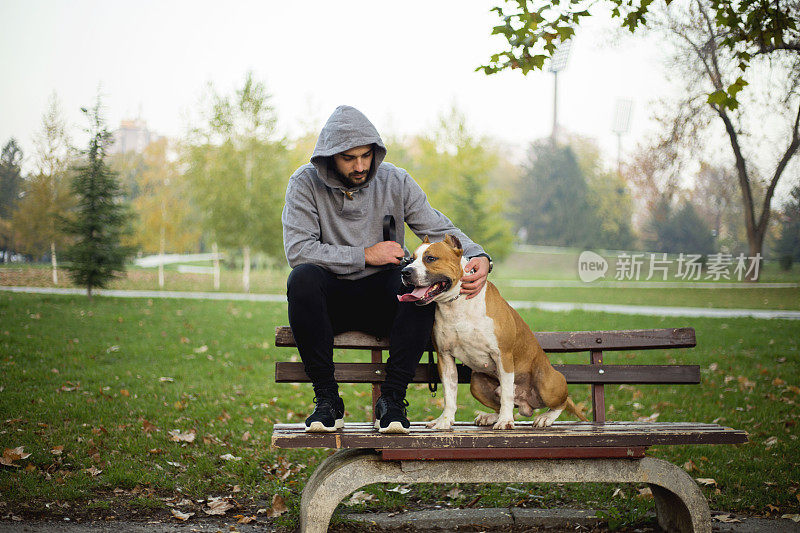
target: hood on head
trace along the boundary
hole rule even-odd
[[[339,180],[332,161],[332,156],[359,146],[374,145],[373,161],[366,180],[359,188],[367,185],[375,175],[386,154],[386,148],[375,127],[364,114],[352,107],[343,105],[336,108],[320,132],[311,160],[319,175],[328,186],[335,188],[342,188],[344,184]]]

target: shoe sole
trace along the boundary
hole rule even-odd
[[[401,423],[396,421],[392,422],[385,428],[380,428],[380,420],[376,420],[373,427],[383,434],[387,433],[390,434],[407,434],[410,432],[409,428],[405,428]]]
[[[343,419],[337,419],[333,427],[325,426],[322,422],[316,421],[312,422],[310,425],[305,427],[305,432],[334,432],[342,428],[344,424]]]

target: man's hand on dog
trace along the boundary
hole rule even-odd
[[[383,241],[364,249],[365,255],[365,263],[368,265],[377,266],[389,264],[399,265],[404,256],[404,250],[396,241]]]
[[[464,269],[466,273],[461,279],[461,294],[467,294],[466,299],[470,299],[477,295],[486,283],[490,264],[489,259],[484,256],[473,257],[465,266]]]

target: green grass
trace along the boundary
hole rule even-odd
[[[503,280],[494,281],[506,299],[519,300],[642,305],[686,307],[747,309],[800,310],[800,288],[763,288],[759,287],[743,289],[727,288],[700,289],[680,288],[657,289],[649,288],[629,288],[535,287],[516,287]]]
[[[310,385],[274,384],[274,361],[291,359],[295,351],[272,346],[274,327],[286,324],[286,304],[156,299],[120,299],[99,297],[90,305],[84,297],[0,294],[0,449],[22,446],[32,456],[0,471],[0,497],[16,514],[74,513],[77,507],[96,517],[119,513],[121,509],[168,517],[165,500],[192,499],[194,511],[203,514],[196,500],[231,494],[242,507],[235,513],[249,514],[268,506],[274,493],[285,496],[291,512],[277,523],[292,528],[304,481],[329,450],[270,450],[269,441],[273,422],[300,422],[312,409]],[[749,431],[751,443],[734,446],[653,447],[649,453],[681,465],[693,460],[691,476],[716,479],[717,487],[703,487],[712,508],[762,514],[774,506],[777,514],[799,512],[800,432],[797,425],[800,378],[799,322],[740,319],[690,319],[625,316],[585,312],[557,313],[526,311],[522,315],[535,331],[649,328],[691,326],[697,329],[698,348],[687,350],[607,353],[605,362],[701,364],[702,386],[606,387],[609,420],[629,420],[659,412],[659,421],[714,422]],[[479,496],[478,506],[583,507],[606,509],[613,516],[637,516],[640,509],[652,509],[652,501],[639,499],[633,487],[596,484],[566,485],[459,485],[463,492],[456,500],[446,495],[453,486],[420,485],[403,495],[370,486],[379,500],[353,509],[388,509],[464,505]],[[438,416],[442,403],[441,393],[433,400],[423,384],[410,389],[410,419],[428,420]],[[349,421],[365,421],[369,416],[370,388],[364,384],[342,386]],[[457,419],[469,420],[478,405],[462,385]],[[172,442],[169,430],[196,433],[194,443]],[[586,362],[585,354],[553,355],[553,362]],[[572,386],[571,395],[590,404],[587,386]],[[352,352],[339,358],[367,360],[368,353]],[[68,512],[53,502],[74,502]],[[230,453],[242,460],[226,461],[220,456]],[[57,446],[64,446],[60,456],[50,452]],[[617,487],[626,497],[611,497]],[[717,291],[703,291],[712,299]],[[91,476],[91,466],[102,472]]]

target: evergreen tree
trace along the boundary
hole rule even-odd
[[[9,254],[13,244],[13,233],[10,219],[17,203],[22,183],[21,168],[22,152],[15,139],[11,138],[3,148],[0,158],[0,248],[3,261],[7,263]]]
[[[776,250],[782,265],[787,271],[791,266],[792,262],[796,261],[800,262],[800,184],[794,186],[790,193],[791,198],[782,211],[782,221],[780,235],[776,248]]]
[[[81,152],[85,160],[76,169],[71,188],[78,201],[72,218],[67,224],[67,230],[76,240],[66,253],[71,261],[68,270],[75,283],[87,288],[87,296],[91,299],[93,289],[105,287],[110,280],[125,270],[125,260],[134,250],[122,245],[122,239],[129,231],[130,212],[128,206],[121,202],[121,189],[117,175],[106,164],[107,151],[111,142],[111,134],[106,128],[101,113],[100,97],[91,110],[81,109],[91,123],[86,131],[90,134],[88,149]]]
[[[575,154],[570,147],[554,146],[548,141],[543,141],[533,145],[529,153],[529,162],[521,180],[519,190],[514,202],[517,225],[526,231],[528,243],[582,247],[595,245],[596,230],[599,226],[595,215],[588,202],[588,186],[585,177],[578,164]]]
[[[645,241],[646,246],[653,251],[671,253],[712,254],[715,250],[714,238],[710,227],[700,216],[691,202],[685,201],[676,209],[670,206],[668,202],[662,200],[656,206],[646,224],[648,233],[651,237]]]

